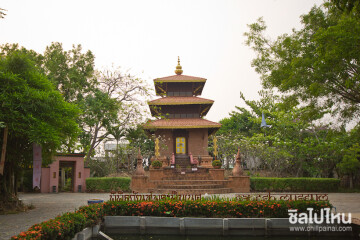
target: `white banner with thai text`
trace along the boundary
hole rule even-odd
[[[41,169],[42,159],[42,150],[41,146],[35,143],[33,145],[33,189],[37,187],[38,188],[40,189]]]

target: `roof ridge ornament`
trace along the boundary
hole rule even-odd
[[[181,75],[183,73],[182,66],[180,64],[180,59],[178,55],[178,66],[177,64],[175,72],[177,75]]]

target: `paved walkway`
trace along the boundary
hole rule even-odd
[[[0,240],[6,240],[13,236],[18,234],[23,231],[25,231],[34,224],[53,218],[66,212],[73,211],[83,205],[87,205],[87,200],[97,198],[105,200],[109,200],[109,193],[70,193],[42,194],[38,193],[36,194],[19,194],[19,197],[23,200],[25,204],[34,204],[35,209],[22,213],[6,215],[0,215]],[[352,216],[360,219],[360,193],[329,193],[329,201],[336,207],[338,212],[348,213],[352,213]],[[226,197],[233,197],[235,194],[225,194]]]

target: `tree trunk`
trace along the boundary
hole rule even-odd
[[[118,144],[119,146],[118,142],[119,142],[117,138],[116,141],[116,173],[119,173],[119,151]]]
[[[353,174],[350,174],[349,179],[349,186],[350,184],[349,188],[352,189],[353,189]]]
[[[94,147],[96,143],[98,133],[99,129],[98,125],[95,126],[94,138],[92,140],[91,145],[85,158],[86,163],[88,161],[89,161],[91,155],[94,149]]]
[[[7,141],[8,132],[8,128],[7,126],[4,130],[3,139],[2,149],[0,163],[0,174],[3,175],[4,175],[5,159],[6,155]]]

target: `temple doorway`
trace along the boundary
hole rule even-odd
[[[60,161],[59,164],[59,183],[58,188],[59,186],[59,192],[73,192],[74,190],[74,181],[75,161]]]
[[[188,133],[186,130],[178,129],[173,132],[174,146],[174,152],[176,156],[181,156],[183,157],[188,155]]]
[[[185,137],[177,137],[176,140],[176,154],[185,154],[186,150],[186,142]]]

